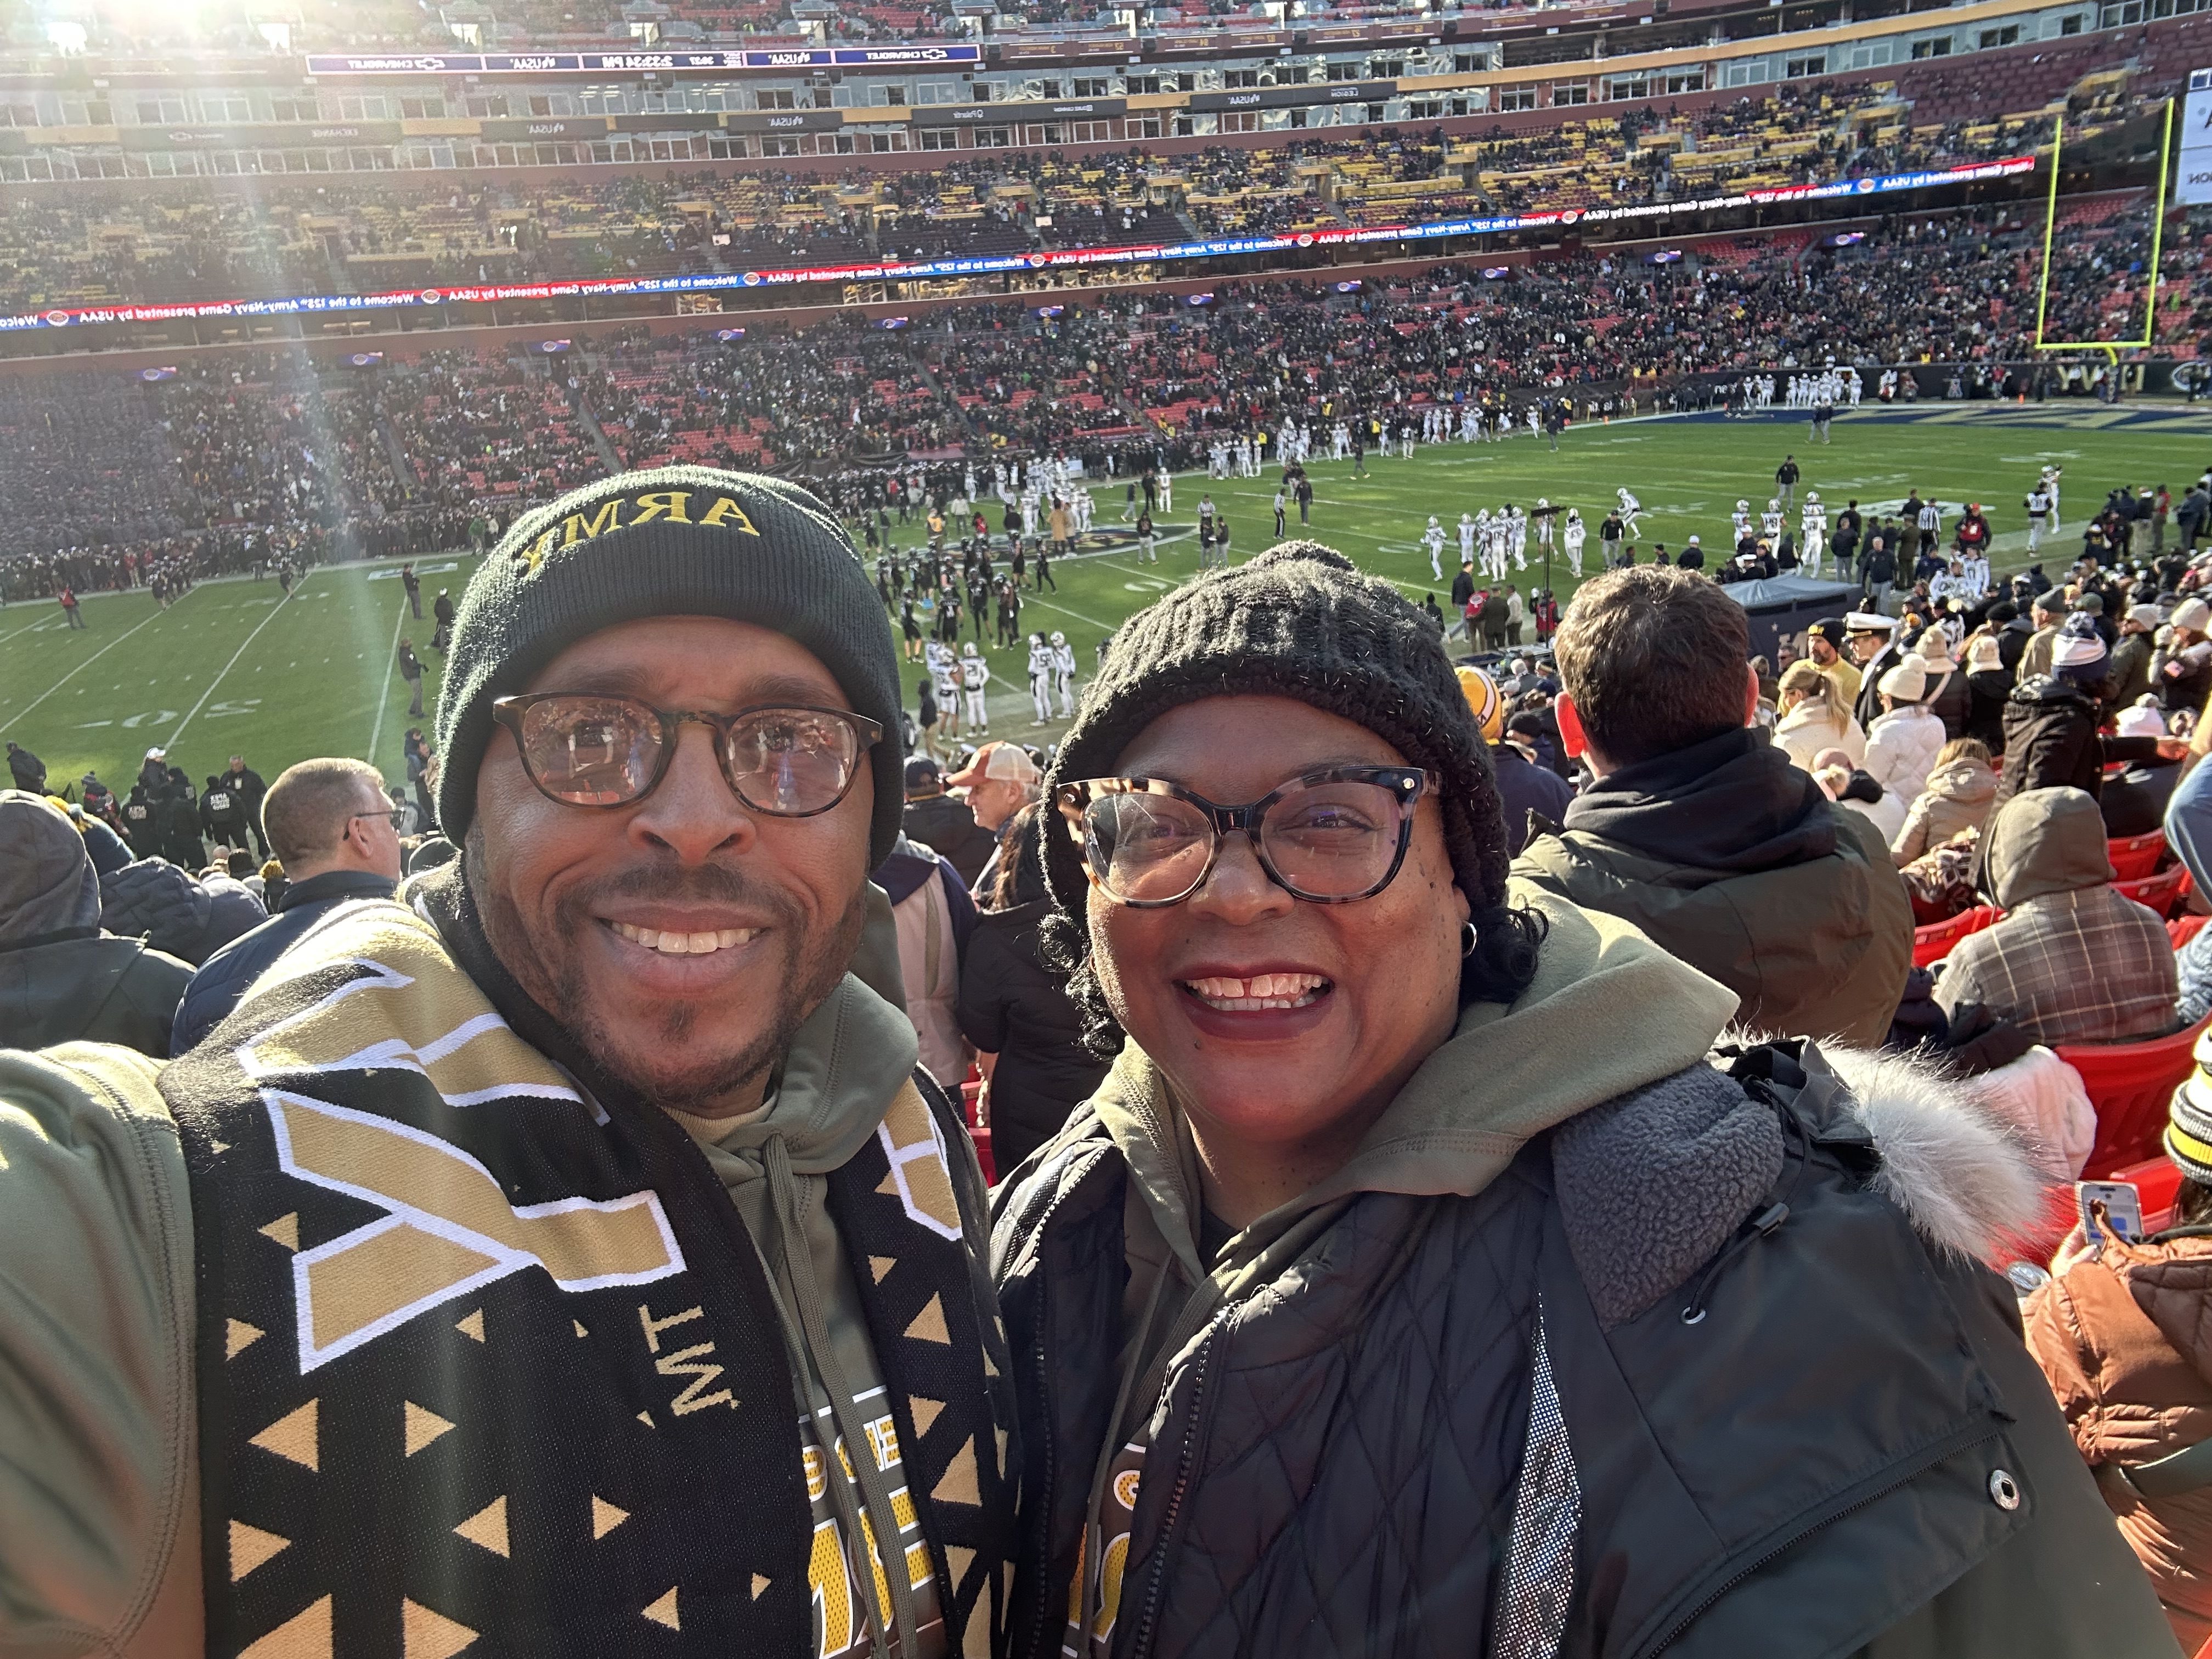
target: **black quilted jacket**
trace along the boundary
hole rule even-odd
[[[2011,1291],[1986,1270],[1936,1251],[1870,1182],[1881,1159],[1848,1095],[1814,1052],[1753,1049],[1725,1073],[1702,1066],[1587,1113],[1529,1146],[1505,1176],[1472,1200],[1366,1194],[1348,1204],[1289,1273],[1225,1309],[1172,1360],[1153,1416],[1110,1650],[1117,1659],[1399,1656],[1709,1659],[2008,1659],[2174,1654],[2172,1641],[2022,1345]],[[1087,1108],[1043,1161],[998,1195],[994,1255],[1021,1397],[1023,1539],[1010,1626],[1013,1659],[1059,1654],[1089,1484],[1115,1391],[1126,1164]]]

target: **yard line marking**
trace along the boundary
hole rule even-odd
[[[0,644],[33,629],[47,625],[52,620],[51,617],[42,616],[35,621],[16,629],[5,635],[0,635]]]
[[[1105,623],[1079,611],[1038,599],[1025,599],[1024,609],[1034,605],[1072,617],[1091,626],[1102,629],[1109,633],[1116,631],[1117,625]]]
[[[172,747],[177,744],[185,730],[210,699],[213,692],[258,635],[283,611],[283,605],[280,603],[270,610],[269,613],[247,635],[223,667],[211,681],[198,700],[186,714],[165,744],[163,747]],[[304,577],[293,591],[295,595],[304,590],[307,581],[312,579],[312,574]]]
[[[401,630],[408,616],[409,607],[404,597],[398,609],[391,644],[386,654],[386,672],[380,681],[377,699],[377,711],[368,754],[363,757],[370,765],[377,765],[374,757],[380,742],[381,730],[389,701],[390,682],[396,665],[396,653]]]
[[[27,715],[83,670],[106,653],[126,641],[137,631],[169,611],[156,609],[155,612],[89,656],[30,703],[0,718],[9,721],[17,720]]]

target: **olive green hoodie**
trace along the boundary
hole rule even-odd
[[[35,1054],[0,1050],[0,1654],[43,1659],[198,1659],[204,1651],[201,1603],[192,1219],[185,1158],[151,1060],[106,1044],[74,1044]],[[742,1120],[692,1123],[766,1263],[799,1395],[835,1432],[815,1434],[810,1476],[833,1440],[876,1449],[882,1384],[840,1237],[825,1212],[825,1178],[874,1133],[913,1067],[916,1040],[902,1016],[888,902],[872,891],[868,927],[846,979],[796,1034],[769,1101]],[[853,1455],[859,1503],[876,1538],[900,1534],[897,1462]],[[890,1573],[895,1616],[923,1656],[942,1650],[935,1589]],[[854,1497],[842,1482],[809,1479],[818,1521],[833,1513],[853,1536]]]

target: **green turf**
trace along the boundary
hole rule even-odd
[[[2078,524],[2112,483],[2166,483],[2176,495],[2212,459],[2212,411],[2114,411],[2071,405],[1932,410],[1905,420],[1841,417],[1830,446],[1813,446],[1802,422],[1639,421],[1574,429],[1554,454],[1542,440],[1420,447],[1413,459],[1370,459],[1366,478],[1352,478],[1349,464],[1316,463],[1313,534],[1417,596],[1449,586],[1432,581],[1417,538],[1432,512],[1449,527],[1462,511],[1537,499],[1579,507],[1593,529],[1588,563],[1596,566],[1595,526],[1624,483],[1644,502],[1643,540],[1678,549],[1693,531],[1717,554],[1729,539],[1729,513],[1739,497],[1762,507],[1785,451],[1830,505],[1893,503],[1915,487],[1948,504],[1979,500],[1998,532],[1995,562],[2001,571],[2025,562],[2021,499],[2045,462],[2063,465],[2066,533],[2047,550],[2055,571],[2078,545]],[[403,627],[427,665],[426,695],[434,708],[440,659],[427,649],[432,624],[408,618],[394,565],[317,570],[281,607],[274,580],[206,582],[165,613],[145,594],[88,596],[86,631],[66,630],[52,605],[0,608],[0,732],[39,753],[58,781],[94,767],[112,785],[126,785],[148,745],[161,742],[198,782],[240,751],[266,777],[312,754],[362,755],[401,781],[401,739],[409,720],[405,686],[392,670],[394,641]],[[1023,628],[1066,632],[1087,680],[1099,639],[1132,612],[1196,571],[1195,507],[1208,489],[1229,520],[1238,560],[1271,542],[1273,478],[1216,482],[1180,478],[1157,565],[1139,564],[1132,546],[1054,562],[1058,590],[1028,595]],[[1058,728],[1031,726],[1024,650],[992,650],[994,734],[1043,740]],[[473,561],[424,560],[425,607],[440,586],[459,592]],[[1122,487],[1101,483],[1095,490],[1101,530],[1119,525]],[[1572,586],[1560,561],[1553,584],[1565,601]],[[894,526],[901,544],[912,545],[920,526]],[[910,705],[919,667],[902,668]]]

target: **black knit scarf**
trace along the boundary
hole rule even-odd
[[[760,1256],[718,1179],[681,1127],[596,1069],[498,964],[456,864],[410,888],[415,910],[377,900],[344,906],[314,928],[205,1043],[163,1074],[190,1171],[197,1254],[198,1421],[209,1653],[281,1655],[795,1655],[815,1651],[810,1563],[819,1571],[796,1431],[800,1412]],[[983,1191],[951,1109],[919,1073],[919,1111],[902,1091],[879,1133],[828,1181],[855,1276],[941,1592],[949,1652],[988,1652],[1001,1618],[1012,1532],[1006,1349],[980,1257]],[[889,1143],[902,1121],[908,1145],[935,1135],[943,1196]]]

